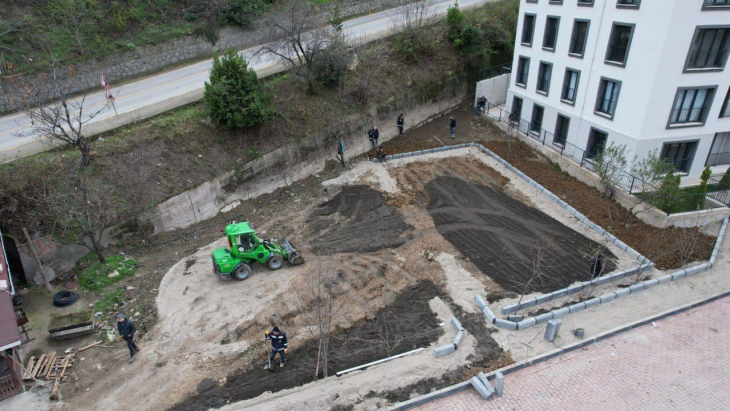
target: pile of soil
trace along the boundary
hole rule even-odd
[[[513,141],[510,148],[506,141],[489,141],[482,144],[506,160],[598,224],[651,260],[661,269],[675,269],[693,261],[709,260],[716,238],[701,233],[699,228],[658,228],[645,223],[638,218],[633,218],[626,228],[622,224],[630,212],[614,200],[610,200],[610,217],[605,197],[596,189],[555,168],[550,161],[521,141]]]
[[[321,204],[315,208],[310,217],[308,224],[313,233],[310,243],[315,254],[324,255],[339,252],[372,252],[385,248],[394,248],[403,244],[408,240],[402,235],[414,228],[406,223],[402,214],[392,206],[386,204],[384,196],[379,192],[365,185],[345,186],[334,198]]]
[[[428,301],[443,294],[433,282],[424,280],[402,291],[391,304],[380,310],[375,319],[361,322],[348,330],[337,330],[333,335],[330,344],[328,371],[333,376],[335,372],[429,345],[437,340],[443,333],[436,315],[430,308]],[[267,391],[275,392],[303,385],[312,381],[318,352],[316,341],[310,340],[290,351],[288,364],[283,368],[275,368],[274,373],[263,369],[265,358],[261,358],[261,366],[254,369],[240,370],[228,376],[224,387],[210,380],[205,380],[199,384],[197,393],[170,408],[169,411],[196,411],[210,407],[219,407],[229,402],[235,402],[253,398]]]
[[[429,183],[426,188],[430,198],[428,209],[439,233],[443,236],[483,272],[505,289],[521,293],[527,288],[528,292],[546,292],[565,287],[576,281],[591,279],[593,263],[590,258],[601,246],[542,212],[529,206],[499,190],[479,185],[454,177],[439,177]],[[609,250],[603,250],[606,258],[604,273],[614,269],[614,265],[610,260],[616,258]],[[541,274],[536,277],[534,268],[539,251],[542,256],[538,270]]]

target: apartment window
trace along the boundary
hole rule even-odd
[[[583,57],[585,51],[589,26],[589,20],[579,20],[575,19],[569,49],[569,54],[575,56]]]
[[[563,0],[549,0],[549,4],[554,5],[561,5],[563,4]]]
[[[520,56],[518,63],[518,68],[515,82],[517,86],[526,87],[528,78],[529,71],[530,59],[526,57]]]
[[[513,121],[519,121],[520,118],[521,120],[522,112],[523,101],[522,99],[517,97],[513,97],[512,108],[512,113],[509,118]]]
[[[552,16],[547,17],[543,40],[543,49],[554,51],[556,45],[558,33],[559,26],[559,22],[560,18]]]
[[[602,78],[600,82],[598,95],[596,103],[595,112],[609,118],[613,119],[615,112],[620,89],[621,87],[621,82],[612,79]]]
[[[625,66],[627,61],[633,32],[634,25],[630,24],[614,23],[610,37],[605,60],[607,63]]]
[[[677,93],[670,116],[669,122],[669,126],[684,125],[703,125],[707,117],[714,95],[715,88],[711,87],[706,87],[702,88],[680,88]]]
[[[730,164],[730,132],[722,132],[715,134],[711,148],[706,161],[705,166],[713,166]]]
[[[580,75],[579,71],[571,69],[566,69],[561,96],[561,100],[569,104],[574,105],[576,100],[577,93]]]
[[[617,7],[619,8],[638,9],[640,5],[641,1],[642,0],[617,0]]]
[[[580,6],[587,6],[592,7],[594,2],[594,0],[577,0],[577,5]]]
[[[608,136],[607,133],[591,127],[586,153],[585,154],[588,159],[593,159],[597,157],[602,153],[605,148]]]
[[[728,49],[730,49],[730,27],[714,28],[699,28],[698,26],[694,36],[685,67],[686,70],[700,70],[704,69],[715,70],[724,68],[728,55]]]
[[[529,127],[530,132],[539,134],[541,131],[544,112],[544,107],[534,104],[532,114],[530,128]]]
[[[727,93],[722,107],[720,113],[720,118],[730,118],[730,88],[729,88]]]
[[[538,76],[538,80],[536,90],[538,92],[547,95],[549,94],[549,90],[551,78],[552,70],[552,64],[544,62],[541,62],[539,67]]]
[[[536,15],[526,14],[525,13],[524,18],[522,32],[521,44],[531,46],[533,41]]]
[[[698,143],[697,141],[693,141],[689,142],[684,142],[668,143],[664,144],[661,154],[661,159],[670,163],[674,164],[675,170],[679,172],[688,173],[691,167]]]
[[[559,114],[558,113],[557,117],[555,130],[553,144],[560,146],[564,146],[567,140],[568,131],[569,131],[570,118]]]
[[[721,9],[730,8],[730,0],[704,0],[703,6],[703,10],[716,10]]]

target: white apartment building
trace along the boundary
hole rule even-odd
[[[641,157],[654,150],[663,158],[674,163],[677,170],[691,180],[698,179],[706,165],[712,166],[713,173],[723,173],[730,164],[730,70],[727,66],[730,43],[730,0],[521,0],[512,74],[505,108],[527,122],[530,129],[539,134],[541,129],[554,134],[555,144],[582,149],[590,159],[611,142],[628,146],[630,160],[636,155]]]

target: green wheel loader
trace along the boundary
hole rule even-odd
[[[303,259],[287,239],[282,239],[280,246],[272,239],[260,240],[256,235],[255,231],[248,222],[241,222],[227,225],[224,230],[228,240],[229,249],[223,248],[216,249],[212,252],[213,272],[225,281],[234,278],[238,280],[245,280],[250,275],[253,263],[265,264],[272,270],[280,269],[283,265],[285,259],[292,265],[298,265],[304,263]]]

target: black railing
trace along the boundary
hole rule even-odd
[[[711,153],[708,157],[705,166],[710,166],[725,165],[730,164],[730,152],[722,152],[718,153]]]
[[[703,107],[693,108],[677,109],[673,109],[671,113],[671,124],[697,123],[702,122],[707,107]]]
[[[487,116],[505,124],[511,129],[517,131],[566,157],[582,167],[594,172],[596,171],[596,163],[589,153],[575,145],[566,141],[563,136],[557,136],[505,110],[500,107],[487,102]],[[730,206],[730,188],[720,187],[718,176],[715,182],[709,181],[708,186],[708,193],[702,198],[697,194],[685,194],[672,199],[661,199],[668,204],[673,202],[686,201],[693,195],[698,200],[694,203],[701,204],[701,209],[717,208]],[[631,194],[639,195],[657,190],[654,185],[619,168],[615,168],[611,173],[611,180],[619,188]],[[675,212],[673,207],[659,207],[670,213]]]
[[[718,49],[717,50],[703,51],[697,50],[693,51],[690,55],[688,68],[692,69],[715,68],[723,68],[724,58],[728,51],[727,49],[722,50]]]
[[[479,81],[499,76],[503,74],[511,73],[511,63],[502,64],[481,69],[479,71]]]

